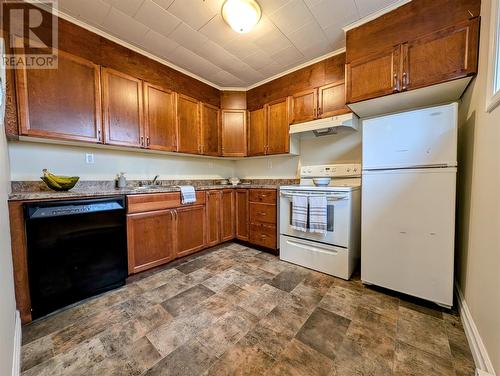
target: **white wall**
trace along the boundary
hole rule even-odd
[[[479,66],[479,74],[465,94],[460,110],[459,139],[459,157],[457,231],[458,251],[457,276],[461,290],[489,354],[497,375],[500,375],[500,195],[500,107],[488,114],[485,110],[489,42],[490,0],[483,0],[481,6],[481,32]]]
[[[294,157],[280,157],[282,156],[253,159],[238,160],[236,163],[236,172],[239,178],[293,178],[298,177],[299,166],[306,165],[340,163],[361,163],[361,133],[354,131],[348,131],[340,134],[319,137],[315,137],[312,133],[306,133],[301,136],[300,147],[300,156]]]
[[[14,340],[15,314],[15,304],[12,263],[8,208],[7,207],[8,194],[10,190],[10,185],[9,166],[7,148],[5,137],[4,127],[2,124],[0,131],[0,375],[10,375],[12,372],[12,367]]]
[[[11,174],[11,180],[39,180],[42,169],[46,168],[55,174],[80,176],[82,180],[112,180],[118,172],[125,172],[128,179],[152,179],[156,174],[160,174],[160,179],[180,179],[184,178],[201,179],[212,179],[227,178],[234,175],[235,161],[206,158],[147,153],[148,152],[113,150],[109,149],[25,142],[11,142],[9,146]],[[94,153],[94,164],[85,164],[85,153]]]

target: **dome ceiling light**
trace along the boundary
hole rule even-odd
[[[254,26],[258,23],[261,17],[261,9],[258,3],[254,0],[226,0],[222,7],[222,15],[227,24],[235,31],[239,33],[246,33],[252,30]]]

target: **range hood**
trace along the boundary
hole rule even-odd
[[[289,133],[294,134],[308,132],[313,132],[316,137],[333,134],[336,134],[345,130],[358,130],[359,122],[359,118],[353,113],[345,114],[301,123],[291,125]]]

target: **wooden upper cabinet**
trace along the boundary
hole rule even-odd
[[[197,154],[201,153],[200,126],[200,105],[199,101],[195,99],[179,93],[177,101],[177,115],[178,137],[178,146],[177,151],[187,153]]]
[[[265,109],[263,108],[257,110],[249,112],[248,119],[248,156],[252,156],[265,155],[267,151],[267,134],[266,113]]]
[[[141,147],[145,146],[144,138],[142,81],[136,78],[120,72],[107,68],[102,68],[103,96],[103,108],[105,139],[105,143],[115,145]]]
[[[248,209],[249,201],[248,202],[249,190],[247,189],[235,189],[235,228],[236,232],[235,235],[238,240],[248,241],[249,231],[248,213]]]
[[[235,238],[235,234],[235,211],[234,213],[235,205],[235,198],[233,189],[225,189],[221,191],[221,242],[228,241]]]
[[[315,88],[296,93],[291,96],[290,111],[290,123],[300,123],[316,119],[317,115],[317,111],[318,97],[317,99],[318,90]]]
[[[206,243],[206,218],[205,205],[196,205],[179,208],[175,210],[177,234],[176,240],[177,246],[176,256],[179,257],[185,256],[204,248]]]
[[[16,78],[15,83],[16,87],[20,135],[92,142],[101,142],[101,108],[100,71],[98,66],[89,61],[58,50],[58,69],[15,69]]]
[[[267,129],[268,149],[267,154],[277,154],[288,153],[290,140],[289,131],[289,122],[288,118],[289,110],[288,111],[289,102],[288,98],[284,98],[268,103],[266,106],[267,120]]]
[[[322,118],[334,116],[350,112],[350,110],[346,107],[345,102],[345,81],[341,79],[341,81],[323,86],[318,89],[318,117]]]
[[[394,47],[373,55],[346,64],[347,91],[346,98],[346,103],[352,103],[393,93],[399,90],[400,84],[400,79],[402,68],[401,45]]]
[[[128,259],[128,266],[129,274],[136,273],[169,262],[175,258],[176,247],[175,240],[176,230],[175,215],[173,210],[162,210],[150,212],[133,214],[127,215]]]
[[[146,146],[150,149],[168,151],[176,151],[177,147],[176,105],[176,94],[169,90],[148,83],[144,83],[144,107],[145,117],[144,115],[145,128]]]
[[[477,53],[479,22],[479,17],[469,21],[461,23],[452,27],[446,28],[425,36],[414,41],[403,44],[403,72],[401,80],[401,90],[410,90],[467,76],[477,71]]]
[[[202,102],[201,107],[201,122],[202,144],[202,154],[206,155],[217,156],[221,155],[220,134],[220,110],[216,107]]]
[[[246,110],[222,110],[222,156],[243,157],[247,155],[247,143],[246,114]]]

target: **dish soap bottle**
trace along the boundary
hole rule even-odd
[[[118,176],[117,183],[118,188],[126,188],[127,184],[126,178],[124,174],[126,173],[124,172],[120,172],[120,175]]]

